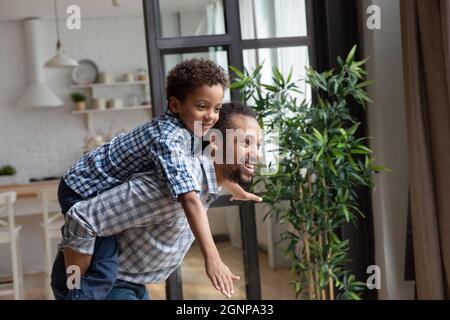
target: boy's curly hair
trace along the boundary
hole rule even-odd
[[[172,96],[183,102],[186,99],[187,95],[191,93],[198,88],[204,85],[212,86],[217,85],[221,85],[224,90],[229,84],[228,77],[224,69],[215,63],[213,61],[201,58],[194,58],[189,60],[186,60],[178,64],[170,70],[167,76],[167,81],[166,92],[168,101]]]

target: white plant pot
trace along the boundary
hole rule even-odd
[[[106,100],[103,98],[94,98],[93,103],[93,109],[99,110],[103,110],[106,109]]]
[[[14,175],[7,175],[3,176],[0,176],[0,185],[5,185],[16,184],[17,182],[17,177]]]

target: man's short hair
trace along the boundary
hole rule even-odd
[[[256,114],[252,107],[240,103],[234,102],[226,103],[220,108],[219,118],[213,128],[220,130],[224,138],[226,134],[226,129],[233,129],[232,125],[232,120],[234,116],[240,115],[249,117],[257,119]]]

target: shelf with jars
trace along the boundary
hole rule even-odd
[[[139,69],[137,76],[131,73],[125,74],[119,81],[115,81],[113,77],[110,73],[104,72],[99,74],[97,82],[86,84],[74,84],[69,86],[70,89],[77,89],[70,95],[73,97],[78,96],[84,96],[84,102],[81,107],[74,98],[74,105],[73,114],[84,114],[86,117],[86,124],[87,130],[91,132],[94,130],[93,121],[93,115],[105,112],[126,111],[145,110],[149,110],[150,120],[152,115],[152,110],[150,100],[150,95],[149,82],[147,77],[147,73]]]

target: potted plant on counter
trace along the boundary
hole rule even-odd
[[[13,166],[9,165],[5,165],[5,166],[0,167],[0,185],[12,184],[16,182],[15,178],[16,170]]]
[[[75,105],[75,110],[78,111],[84,111],[86,108],[86,96],[80,93],[76,92],[75,92],[71,94],[71,97]]]

